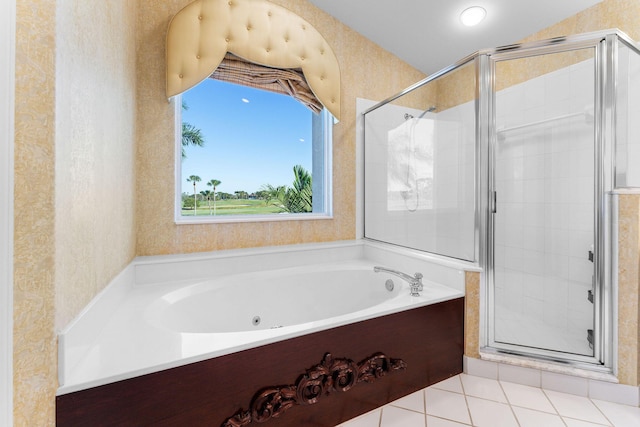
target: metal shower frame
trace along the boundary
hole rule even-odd
[[[617,358],[617,308],[614,302],[617,297],[617,213],[615,149],[616,137],[616,114],[618,63],[618,47],[620,42],[640,56],[640,47],[628,36],[615,28],[607,30],[480,50],[435,73],[364,111],[365,115],[471,62],[475,63],[476,160],[475,189],[475,263],[485,271],[481,276],[480,327],[481,353],[488,358],[517,357],[532,358],[571,367],[616,374]],[[590,48],[594,49],[595,76],[594,125],[595,157],[594,226],[595,323],[594,332],[594,356],[590,357],[513,345],[504,345],[493,340],[492,307],[487,303],[493,299],[494,226],[490,210],[494,186],[494,149],[498,137],[495,119],[495,64],[501,61]]]

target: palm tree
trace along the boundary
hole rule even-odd
[[[296,213],[312,212],[312,176],[300,164],[293,167],[294,175],[294,181],[292,187],[281,186],[275,187],[269,184],[263,185],[260,190],[266,195],[266,203],[278,206],[283,212]]]
[[[299,213],[312,211],[312,176],[300,164],[293,167],[294,177],[293,187],[287,189],[284,200],[287,211]]]
[[[201,181],[200,177],[196,175],[191,175],[188,179],[187,177],[187,182],[193,182],[194,194],[194,216],[198,215],[197,214],[197,198],[196,187],[196,183]]]
[[[188,145],[203,147],[205,142],[201,129],[196,128],[195,126],[187,122],[182,122],[182,159],[186,159],[185,147],[190,146]],[[182,110],[188,110],[188,106],[184,100],[182,102]]]
[[[213,179],[209,181],[208,180],[207,185],[213,187],[213,192],[214,210],[213,208],[214,213],[213,213],[215,216],[216,212],[216,190],[217,186],[221,184],[221,181],[220,181],[216,179]]]
[[[203,190],[199,192],[202,195],[203,199],[206,199],[208,203],[209,211],[209,215],[213,214],[212,213],[211,210],[211,200],[212,192],[209,190]],[[215,205],[215,200],[214,203]]]
[[[282,211],[286,211],[284,205],[285,195],[287,190],[287,186],[274,186],[270,184],[264,184],[260,189],[264,196],[266,205],[273,205],[279,207]]]

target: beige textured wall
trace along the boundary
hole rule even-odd
[[[635,40],[640,40],[640,0],[605,0],[600,3],[559,23],[519,41],[518,43],[529,42],[570,35],[615,28],[619,28]],[[496,82],[497,90],[501,90],[505,88],[587,59],[593,56],[593,49],[586,50],[582,50],[550,55],[546,55],[543,61],[536,57],[508,61],[499,63],[499,77]],[[474,67],[466,67],[438,81],[438,103],[440,111],[474,99],[475,95],[475,72]],[[497,46],[483,46],[488,49]]]
[[[464,331],[465,335],[464,350],[464,356],[475,358],[480,358],[479,348],[480,332],[480,285],[481,273],[465,271],[465,308]]]
[[[17,0],[16,5],[16,73],[15,104],[14,248],[14,426],[45,426],[53,424],[57,364],[54,325],[54,196],[55,192],[54,179],[55,90],[55,0],[43,0],[36,3],[25,0]]]
[[[638,298],[640,294],[640,195],[619,195],[619,212],[618,233],[619,237],[618,272],[618,336],[619,344],[618,377],[622,383],[636,385],[640,384],[640,304]]]
[[[500,91],[506,88],[535,78],[569,66],[595,57],[595,49],[591,48],[576,50],[544,55],[544,57],[534,56],[499,62],[496,67],[496,90]]]
[[[434,81],[431,81],[413,90],[390,102],[389,105],[393,105],[425,111],[432,106],[439,106],[438,101],[438,80]],[[393,93],[388,96],[395,95],[395,93]],[[380,110],[384,110],[383,106]]]
[[[438,79],[437,81],[438,111],[442,111],[476,99],[476,72],[475,61],[468,63]]]
[[[164,94],[164,37],[169,19],[190,0],[169,0],[161,2],[150,0],[140,0],[138,43],[138,151],[137,158],[138,208],[137,212],[138,228],[138,255],[194,252],[223,249],[310,242],[331,241],[355,238],[355,97],[381,100],[420,80],[425,76],[304,0],[274,0],[273,2],[289,9],[311,23],[325,38],[336,54],[341,72],[342,119],[334,128],[333,157],[333,192],[334,218],[330,220],[296,221],[229,224],[174,225],[174,104],[168,104]]]
[[[594,31],[617,28],[623,31],[635,40],[640,40],[640,3],[636,0],[605,0],[588,9],[564,20],[555,25],[551,26],[520,41],[521,42],[526,42],[546,39],[574,34],[579,34]]]
[[[16,426],[46,426],[55,424],[55,391],[57,387],[57,359],[56,334],[135,256],[135,27],[136,5],[134,1],[120,0],[97,2],[41,0],[37,2],[17,0],[16,87],[14,297],[14,417]]]
[[[136,82],[135,30],[136,2],[124,0],[94,3],[81,0],[58,1],[56,72],[56,221],[55,225],[56,261],[55,269],[56,295],[56,327],[61,328],[67,325],[96,294],[135,257],[135,94]]]

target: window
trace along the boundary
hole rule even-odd
[[[178,223],[209,222],[253,221],[327,218],[331,216],[331,187],[330,183],[331,135],[332,116],[325,109],[316,114],[291,96],[209,78],[183,94],[177,106],[181,111],[182,133],[177,141],[176,206],[176,218]]]

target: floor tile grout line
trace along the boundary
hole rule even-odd
[[[465,394],[463,394],[465,400],[465,404],[467,409],[468,416],[472,426],[474,426],[474,421],[472,415],[471,417],[471,412],[469,407],[469,403],[467,399],[467,395]]]
[[[541,389],[556,411],[566,425],[565,418],[586,422],[591,422],[594,420],[586,420],[573,417],[567,416],[561,414],[556,406],[547,394],[547,391],[553,391],[559,393],[566,394],[577,397],[584,397],[588,399],[591,404],[595,406],[598,411],[602,414],[609,424],[610,425],[606,427],[616,427],[611,421],[600,409],[589,397],[570,394],[571,393],[565,393],[552,390],[548,390],[541,388]],[[592,423],[597,425],[597,423]]]
[[[553,408],[560,417],[562,421],[562,422],[565,426],[567,425],[564,419],[562,413],[561,415],[558,409],[552,400],[548,395],[546,390],[544,388],[540,387],[540,389]]]
[[[414,409],[404,407],[396,405],[392,403],[390,403],[386,405],[382,408],[391,406],[392,407],[404,410],[414,413],[421,414],[425,414],[425,412],[418,411]]]
[[[505,404],[505,402],[500,400],[496,399],[468,394],[468,397],[469,396],[474,398],[492,402]],[[500,384],[501,389],[503,393],[503,395],[507,401],[506,403],[510,405],[510,403],[505,393]],[[499,380],[495,380],[491,378],[482,377],[478,377],[476,378],[480,378],[488,380],[495,381],[499,383]],[[464,374],[468,376],[475,377],[477,376],[475,376],[466,374]],[[467,395],[467,394],[466,390],[463,394]],[[442,390],[445,391],[449,391],[447,390]],[[462,384],[462,379],[461,382]]]
[[[512,403],[509,398],[508,395],[502,386],[502,382],[498,380],[495,380],[499,382],[502,391],[506,400],[506,402],[490,398],[471,395],[469,394],[468,396],[478,399],[491,402],[504,404],[508,404],[509,406],[526,409],[533,411],[554,415],[560,415],[554,405],[553,406],[549,399],[548,396],[544,395],[547,401],[553,408],[555,412],[549,412],[538,409],[533,408]],[[530,386],[522,384],[514,383],[512,384],[520,385],[537,389],[542,391],[543,389],[540,387]],[[443,391],[460,394],[449,390],[440,389],[433,387],[436,389]],[[465,391],[461,394],[467,395]]]
[[[557,411],[553,412],[549,412],[533,408],[525,406],[514,404],[509,403],[510,406],[517,408],[525,409],[536,412],[553,415],[561,416]]]
[[[593,406],[595,406],[598,411],[599,412],[600,412],[610,425],[611,426],[615,427],[615,425],[609,418],[591,398],[587,396],[587,399],[591,402]]]
[[[464,383],[462,380],[462,374],[459,374],[458,377],[463,394],[467,411],[471,425],[474,426],[474,421],[471,415],[471,410],[470,412],[469,404],[466,393]]]
[[[573,417],[569,416],[560,416],[564,423],[565,419],[568,419],[582,422],[586,422],[598,427],[616,427],[611,423],[609,426],[594,422],[591,420],[588,421]],[[608,418],[607,421],[609,421]],[[566,426],[566,421],[565,424]]]
[[[555,406],[547,395],[542,387],[529,386],[524,384],[514,383],[508,381],[504,381],[509,383],[519,385],[519,386],[530,387],[541,391],[546,400],[546,402],[550,404],[554,411],[555,412],[547,412],[542,410],[515,404],[511,402],[507,393],[504,389],[504,387],[502,387],[506,398],[510,405],[510,406],[514,407],[521,408],[543,413],[555,415],[562,417]],[[503,381],[498,380],[501,386],[502,386]]]
[[[467,424],[469,423],[453,420],[440,416],[438,416],[430,414],[425,414],[425,421],[427,416],[450,422],[452,422],[466,426],[473,427],[473,424]]]
[[[431,386],[426,388],[432,388],[436,390],[448,392],[458,394],[460,395],[465,393],[464,392],[462,393],[455,391],[450,390],[442,388],[440,388]]]
[[[497,382],[499,387],[503,394],[511,412],[517,425],[521,427],[520,421],[517,416],[515,412],[507,394],[503,387],[502,383],[497,379],[496,380]]]
[[[568,427],[568,426],[565,419],[559,414],[556,415],[560,418],[560,419],[563,425],[567,427]]]
[[[441,419],[454,422],[461,423],[461,424],[473,426],[473,421],[470,412],[467,397],[464,391],[463,383],[461,377],[462,373],[449,378],[458,378],[459,385],[463,391],[462,393],[445,389],[443,389],[431,386],[427,387],[423,389],[424,393],[425,403],[425,421],[427,415],[435,417]],[[471,424],[467,424],[453,419],[435,415],[427,413],[426,402],[426,390],[431,387],[432,389],[447,393],[451,393],[464,396],[465,403]]]
[[[427,422],[427,410],[426,393],[426,389],[428,388],[423,388],[421,392],[422,394],[423,403],[424,419],[424,423],[425,427],[428,427]]]

